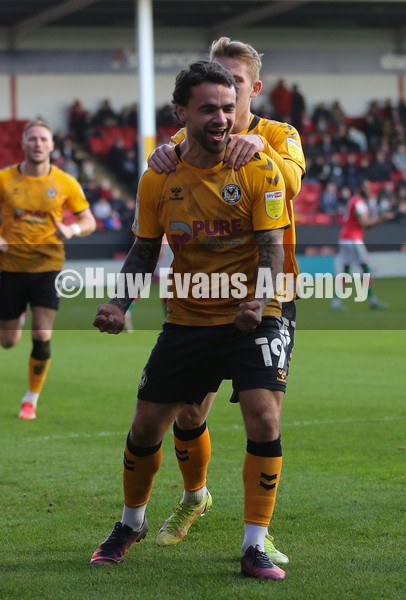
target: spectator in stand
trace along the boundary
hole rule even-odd
[[[319,144],[319,153],[328,158],[330,158],[335,151],[336,151],[334,142],[332,134],[328,132],[324,132],[321,137]]]
[[[104,197],[100,197],[91,207],[92,212],[97,221],[104,223],[112,214],[112,208],[108,200]]]
[[[345,162],[343,166],[344,185],[348,187],[352,190],[356,189],[362,181],[360,179],[360,170],[357,164],[357,155],[353,153],[349,153],[346,157]]]
[[[64,137],[60,148],[62,157],[66,160],[70,159],[72,160],[76,160],[76,152],[72,139],[69,137]]]
[[[124,126],[138,127],[138,108],[135,103],[130,105],[123,107],[119,115],[119,125]]]
[[[381,188],[378,193],[378,199],[379,211],[382,212],[392,211],[396,209],[397,203],[397,198],[395,190],[395,184],[393,180],[388,180],[383,183]]]
[[[114,231],[121,230],[123,227],[122,222],[120,216],[118,212],[114,210],[111,210],[110,216],[106,218],[105,223],[104,221],[104,226],[106,230],[116,230]]]
[[[79,178],[79,168],[78,164],[72,159],[70,158],[63,161],[62,170],[69,174],[70,175],[74,178],[78,180]]]
[[[133,127],[138,127],[138,106],[135,102],[129,106],[129,109],[127,115],[127,125]]]
[[[64,160],[59,149],[55,147],[51,154],[51,163],[55,165],[57,167],[61,169],[63,168]]]
[[[398,193],[402,190],[405,189],[406,189],[406,171],[401,171],[400,174],[399,178],[397,178],[396,185],[396,189]]]
[[[87,198],[90,205],[91,206],[99,199],[98,186],[98,184],[94,181],[90,181],[88,182],[83,184],[83,188],[85,192]]]
[[[383,108],[380,107],[380,104],[378,100],[375,99],[370,101],[369,105],[368,112],[371,112],[379,118],[382,119],[384,115],[383,114]]]
[[[84,125],[87,119],[87,111],[83,106],[80,100],[76,99],[68,109],[68,124],[69,130],[75,139],[79,142],[83,140]]]
[[[98,192],[100,198],[106,199],[109,203],[112,198],[112,184],[110,179],[106,177],[102,179],[98,187]]]
[[[306,109],[306,105],[305,100],[303,94],[299,90],[298,84],[293,84],[291,90],[291,101],[290,122],[300,133],[302,130],[303,117],[305,113]]]
[[[395,126],[394,122],[390,119],[388,118],[384,118],[382,122],[382,139],[389,145],[387,146],[392,146],[393,141],[395,138],[396,133]]]
[[[117,211],[120,215],[125,212],[126,208],[126,200],[121,192],[118,188],[112,188],[111,193],[111,197],[110,204],[113,210]]]
[[[95,166],[91,159],[86,159],[81,163],[80,168],[79,179],[82,184],[87,184],[87,183],[95,181]]]
[[[134,190],[137,185],[138,176],[137,159],[137,154],[135,148],[131,148],[126,150],[123,161],[121,167],[121,175],[125,184],[130,190]]]
[[[156,122],[158,127],[171,127],[173,126],[177,128],[180,125],[176,118],[173,111],[173,106],[169,104],[165,104],[165,105],[158,109],[156,113]]]
[[[343,186],[345,182],[344,167],[343,169],[341,155],[338,153],[334,153],[331,158],[330,167],[330,172],[328,178],[328,182],[331,182],[335,184],[338,189]]]
[[[398,172],[406,171],[406,143],[400,143],[395,150],[392,155],[392,162]]]
[[[319,177],[322,167],[323,158],[319,155],[316,159],[312,158],[306,158],[306,182],[319,182]],[[321,161],[321,165],[317,160],[318,157]]]
[[[396,107],[394,110],[394,123],[393,142],[393,146],[395,149],[398,144],[406,141],[406,129],[402,123],[399,111]]]
[[[314,132],[310,132],[307,137],[307,140],[305,145],[306,147],[306,159],[310,158],[312,159],[316,159],[316,157],[320,155],[320,145],[318,141],[318,137]]]
[[[126,201],[125,208],[121,214],[121,218],[123,225],[124,230],[131,230],[132,225],[134,220],[135,206],[135,200],[131,198]]]
[[[61,155],[62,155],[62,150],[66,137],[63,131],[59,130],[55,131],[54,138],[54,151],[59,150]],[[52,158],[52,153],[51,156]]]
[[[337,200],[338,205],[337,214],[342,217],[345,213],[346,208],[353,194],[353,192],[351,188],[347,186],[343,186],[339,191],[338,197]]]
[[[365,117],[363,128],[363,132],[364,132],[368,142],[368,149],[371,151],[375,151],[379,146],[381,142],[383,134],[382,127],[382,118],[375,112],[370,110]]]
[[[126,153],[122,139],[119,137],[115,139],[115,140],[110,149],[108,160],[109,167],[112,169],[113,173],[119,177],[122,175],[123,165],[125,159]]]
[[[372,181],[376,181],[381,182],[390,180],[392,178],[392,174],[394,170],[392,163],[383,150],[378,150],[375,154],[375,158],[371,161],[369,169],[369,179]]]
[[[330,181],[326,185],[320,196],[320,204],[322,212],[327,215],[336,216],[338,212],[338,187],[334,182]]]
[[[324,157],[323,154],[319,154],[316,158],[313,165],[313,171],[311,175],[315,176],[320,183],[324,184],[328,181],[331,174],[332,167],[330,159],[328,157]],[[307,180],[307,173],[306,178]]]
[[[404,128],[406,128],[406,100],[402,98],[402,99],[399,100],[398,107],[399,118],[401,123]]]
[[[283,79],[280,79],[277,83],[275,87],[271,90],[270,97],[270,102],[272,106],[273,110],[273,120],[284,122],[289,120],[291,112],[292,92],[287,88]]]
[[[382,115],[384,119],[388,119],[390,121],[394,122],[394,107],[391,98],[387,98],[384,102],[384,104],[382,110]]]
[[[322,135],[328,131],[332,122],[332,118],[331,111],[329,110],[324,102],[319,102],[316,106],[312,114],[312,121],[314,129],[316,132]]]
[[[337,131],[333,135],[333,142],[336,152],[344,153],[351,152],[357,152],[361,150],[354,141],[350,139],[349,134],[348,127],[345,123],[341,123],[338,127]]]
[[[114,126],[118,125],[118,116],[112,107],[110,102],[107,98],[101,102],[100,106],[94,116],[94,124],[100,126]]]
[[[355,144],[360,152],[368,152],[368,142],[365,133],[359,129],[351,125],[348,129],[348,139],[354,144]]]
[[[402,223],[402,224],[406,223],[406,188],[402,188],[397,191],[397,200],[396,217],[396,221]]]
[[[345,113],[338,99],[334,101],[331,107],[331,114],[332,122],[336,127],[340,127],[340,125],[345,124]]]
[[[358,185],[355,187],[361,186],[363,182],[369,179],[370,171],[370,166],[371,162],[369,156],[367,155],[363,155],[360,160],[359,162],[358,169]]]

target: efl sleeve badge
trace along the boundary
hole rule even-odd
[[[279,219],[282,215],[284,206],[284,194],[283,190],[274,190],[276,191],[265,192],[265,207],[266,213],[271,219],[275,220]]]

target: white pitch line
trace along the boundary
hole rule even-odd
[[[310,420],[285,422],[282,424],[282,428],[290,427],[334,425],[374,422],[388,422],[396,420],[403,420],[405,417],[395,416],[387,416],[377,419],[351,419],[351,418],[335,420]],[[111,432],[101,431],[103,432],[87,433],[74,433],[63,435],[58,434],[45,436],[40,436],[33,438],[27,438],[26,441],[31,443],[41,441],[61,441],[73,439],[93,439],[105,437],[125,436],[128,432]],[[243,425],[231,425],[233,426],[221,427],[209,427],[212,432],[221,431],[243,430],[244,429]]]

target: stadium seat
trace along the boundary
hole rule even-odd
[[[333,217],[330,215],[322,213],[318,213],[318,214],[314,216],[314,224],[321,225],[331,225],[333,222]]]
[[[111,146],[104,138],[97,136],[91,136],[89,139],[89,146],[91,151],[94,155],[98,156],[104,160],[107,156]]]

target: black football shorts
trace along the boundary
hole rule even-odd
[[[138,391],[138,397],[143,400],[160,403],[183,402],[189,404],[195,403],[200,404],[208,393],[217,391],[223,379],[232,379],[234,392],[258,388],[286,391],[288,364],[292,346],[292,340],[284,317],[265,317],[262,322],[254,331],[242,332],[233,324],[203,327],[186,326],[165,323],[144,369]]]
[[[32,307],[37,306],[57,310],[59,306],[59,296],[55,287],[55,281],[58,271],[51,271],[36,273],[28,273],[10,272],[2,271],[0,274],[0,320],[12,320],[18,318],[26,309],[28,304]]]

